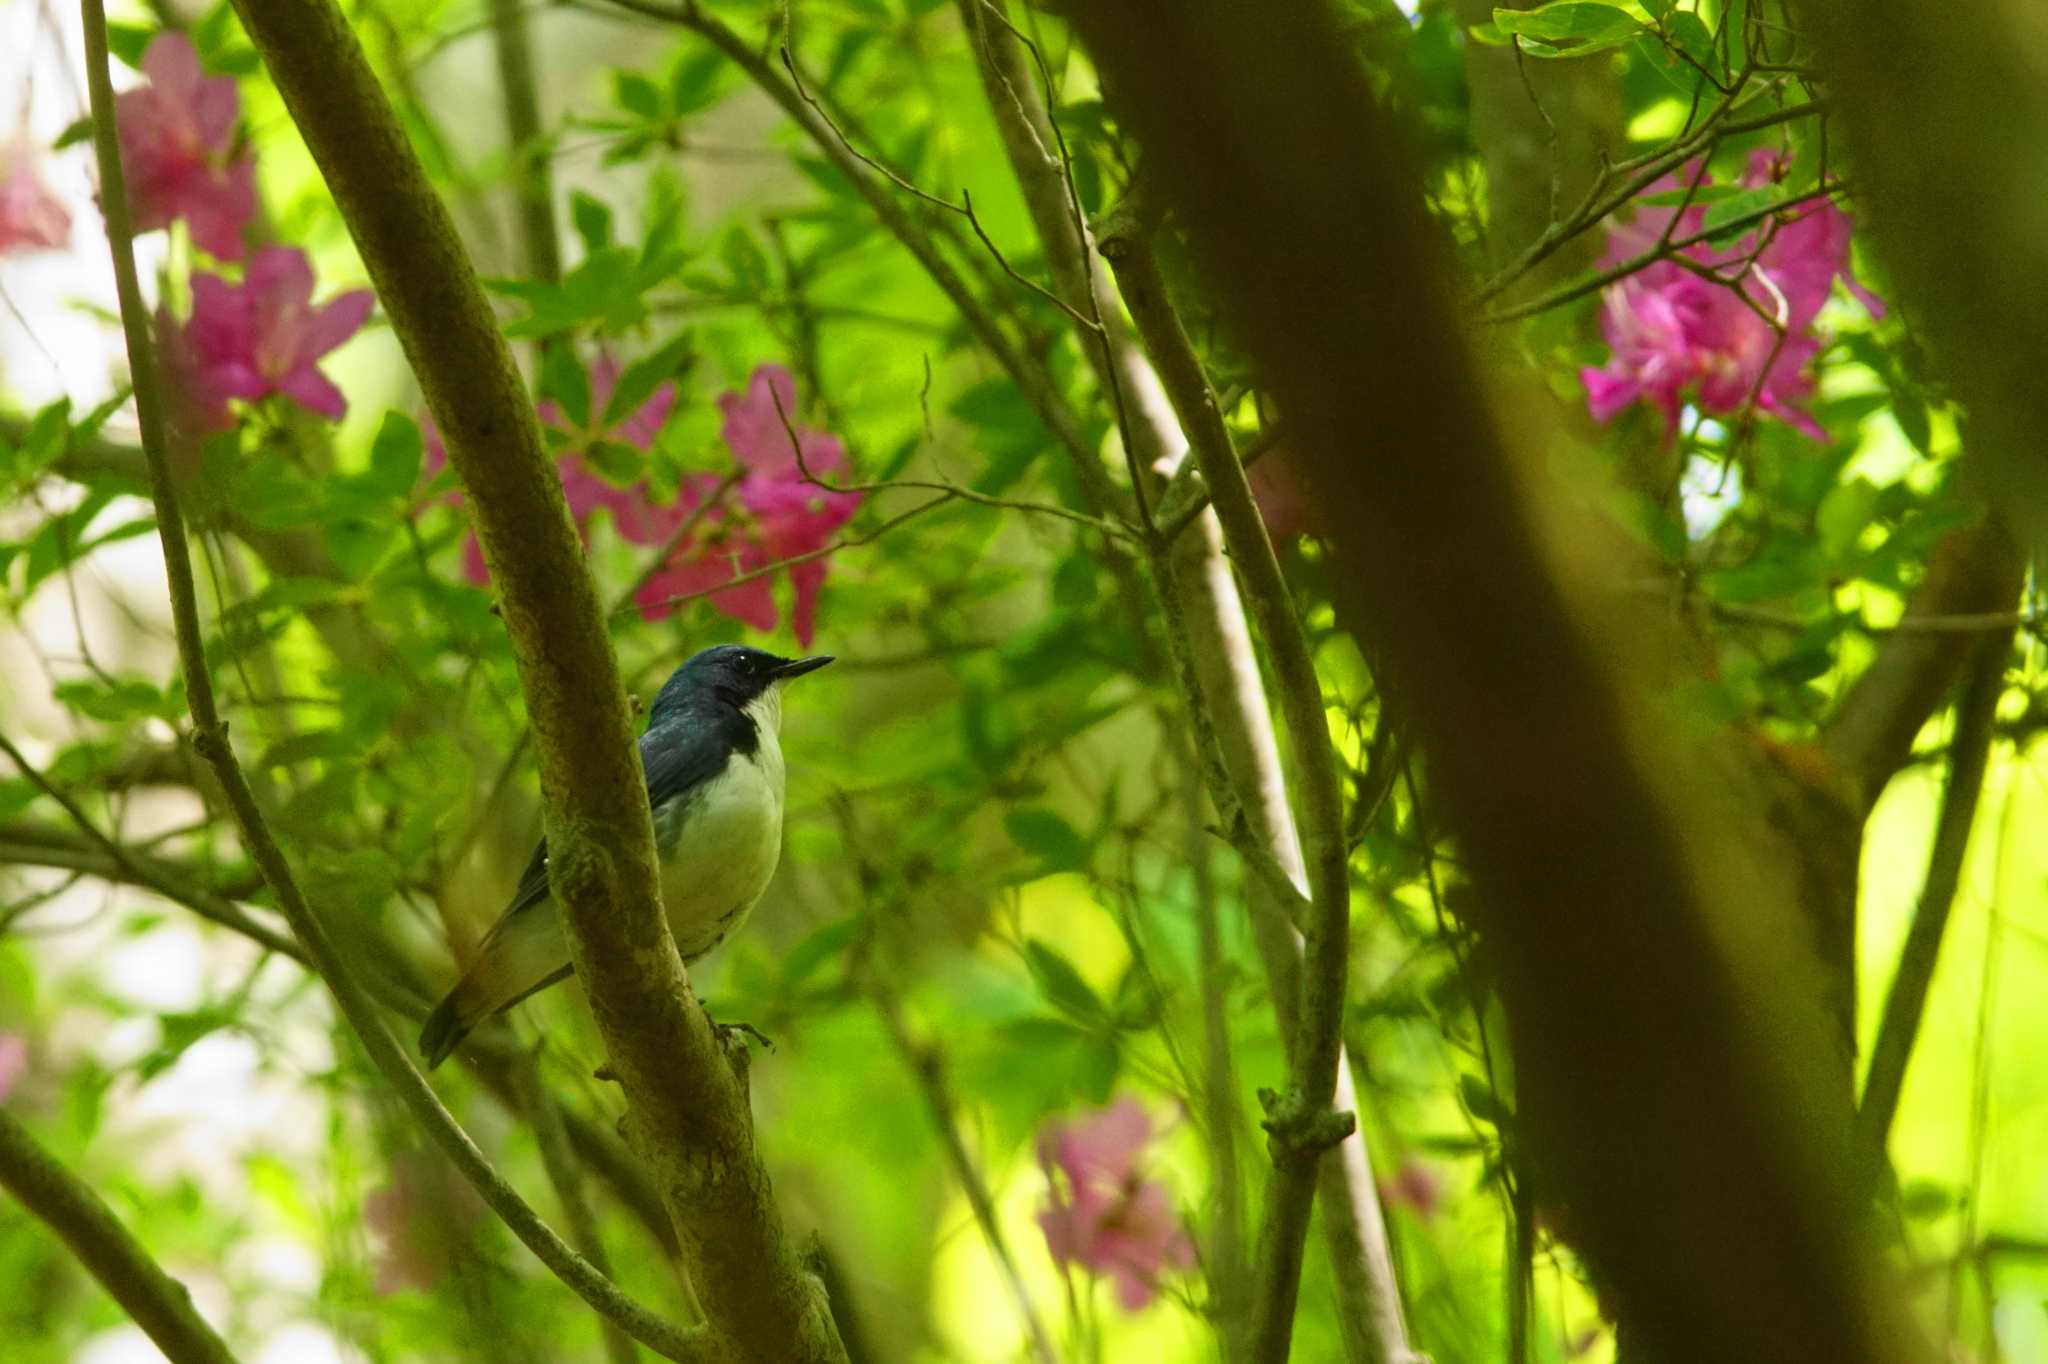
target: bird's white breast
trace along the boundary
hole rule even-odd
[[[759,735],[754,754],[733,753],[722,773],[706,782],[691,799],[665,811],[657,839],[663,850],[662,898],[679,948],[686,961],[705,954],[737,928],[765,890],[779,860],[785,772],[777,735],[779,700],[772,691],[747,708]]]

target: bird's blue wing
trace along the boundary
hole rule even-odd
[[[656,809],[683,796],[719,774],[734,751],[751,752],[754,735],[748,721],[738,716],[713,718],[709,723],[666,723],[640,737],[640,755],[647,782],[650,806]]]
[[[639,746],[651,806],[657,809],[720,773],[738,737],[717,724],[695,725],[670,723],[656,728],[641,736]],[[541,841],[530,858],[501,921],[548,898],[550,893],[545,840]]]

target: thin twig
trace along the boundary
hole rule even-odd
[[[76,802],[31,764],[5,735],[0,733],[0,748],[25,778],[61,807],[83,836],[104,854],[105,862],[88,864],[75,859],[59,864],[109,878],[127,880],[186,907],[209,920],[240,933],[273,952],[306,964],[307,958],[300,945],[290,937],[254,919],[229,899],[187,883],[158,859],[140,857],[102,831]],[[25,861],[50,851],[26,848],[21,856],[0,854],[0,861]]]

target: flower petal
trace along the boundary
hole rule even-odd
[[[346,401],[340,390],[310,362],[294,368],[277,384],[277,390],[314,413],[339,421],[346,415]]]
[[[311,312],[298,336],[298,355],[309,361],[324,356],[350,339],[363,324],[374,308],[375,296],[368,288],[343,292]]]

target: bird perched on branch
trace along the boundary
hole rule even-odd
[[[764,891],[780,858],[785,766],[778,741],[782,689],[789,681],[833,662],[829,655],[793,660],[745,646],[722,645],[701,651],[677,669],[656,695],[640,745],[661,867],[661,892],[670,927],[684,961],[693,962],[715,948],[741,923]],[[479,1023],[573,973],[566,935],[550,885],[545,841],[534,852],[507,907],[457,985],[426,1019],[419,1044],[430,1068],[439,1065]]]

